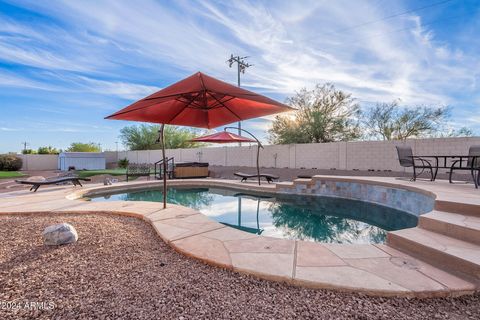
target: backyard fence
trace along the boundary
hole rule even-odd
[[[404,141],[366,141],[280,145],[268,145],[260,152],[260,166],[272,168],[342,169],[351,170],[355,169],[364,170],[372,169],[381,170],[404,171],[399,165],[395,145],[410,145],[416,155],[466,155],[471,145],[480,145],[480,137],[415,139]],[[228,166],[241,166],[256,167],[256,146],[209,147],[190,149],[176,149],[166,150],[167,157],[174,157],[176,162],[189,161],[207,162],[211,165]],[[115,162],[119,159],[127,158],[131,163],[154,163],[162,158],[160,150],[142,151],[105,152],[107,163]]]
[[[472,145],[480,145],[480,137],[416,139],[404,141],[363,141],[308,144],[274,145],[268,145],[260,152],[260,166],[272,168],[344,169],[349,170],[357,169],[362,170],[374,169],[381,170],[403,171],[403,167],[399,167],[395,145],[410,145],[414,153],[420,155],[464,155],[468,153],[468,148]],[[192,161],[207,162],[211,165],[228,166],[243,166],[254,167],[256,162],[256,146],[209,147],[190,149],[176,149],[166,150],[167,157],[175,157],[175,162]],[[146,151],[136,151],[104,152],[107,163],[115,163],[120,159],[126,158],[132,163],[148,163],[152,164],[161,159],[161,150],[150,150]],[[23,170],[53,170],[58,169],[58,155],[20,155],[24,161]]]
[[[54,170],[58,169],[58,155],[31,154],[21,154],[17,156],[23,160],[22,170],[38,171],[49,170]]]

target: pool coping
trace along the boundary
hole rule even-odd
[[[15,196],[7,198],[14,203],[0,209],[0,214],[41,212],[88,213],[110,213],[140,218],[150,223],[160,237],[173,248],[184,255],[195,258],[211,265],[249,274],[266,279],[285,282],[306,287],[361,292],[370,295],[416,297],[436,297],[453,296],[473,293],[478,289],[476,284],[421,261],[386,245],[373,245],[323,244],[253,235],[224,225],[212,220],[195,210],[180,206],[169,204],[167,209],[161,209],[158,203],[135,201],[92,202],[83,200],[84,196],[100,195],[108,193],[137,190],[160,186],[160,181],[117,183],[111,186],[95,186],[72,192],[59,187],[59,191],[47,192],[42,202],[41,193],[21,195],[27,199],[27,203],[15,205]],[[200,186],[221,187],[260,193],[276,193],[276,184],[258,186],[252,183],[241,183],[237,181],[212,179],[193,179],[191,180],[169,180],[169,186]],[[416,187],[385,181],[376,181],[388,187],[407,188],[412,191],[426,193],[437,198],[434,192]],[[331,180],[376,183],[370,179],[362,179],[322,176]],[[37,198],[37,203],[31,205],[28,199]],[[305,183],[301,180],[291,183]]]

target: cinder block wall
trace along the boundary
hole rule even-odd
[[[395,146],[405,144],[411,146],[415,155],[467,155],[470,145],[480,145],[480,137],[469,137],[467,138],[451,138],[415,139],[404,141],[367,141],[281,145],[269,145],[260,151],[260,166],[272,168],[306,168],[329,169],[333,168],[351,170],[355,169],[366,170],[370,169],[381,170],[403,171],[403,167],[399,167]],[[174,157],[176,162],[189,161],[207,162],[212,165],[227,166],[245,166],[254,167],[256,163],[256,145],[249,146],[235,146],[227,147],[223,146],[203,148],[166,150],[166,156]],[[132,163],[154,163],[162,158],[161,150],[105,152],[107,163],[113,163],[120,159],[126,158]],[[23,170],[57,170],[57,155],[20,155],[24,160]]]
[[[370,169],[381,170],[403,171],[403,167],[399,167],[395,146],[404,144],[410,145],[416,155],[464,155],[468,153],[468,148],[472,145],[480,144],[480,137],[470,137],[466,138],[451,138],[415,139],[404,141],[367,141],[281,145],[269,145],[260,151],[260,163],[261,167],[282,168],[307,168],[328,169],[333,168],[351,170],[355,169],[366,170]],[[256,145],[250,146],[233,146],[227,147],[223,146],[191,149],[184,149],[166,150],[167,156],[174,157],[176,162],[187,161],[199,161],[221,166],[255,166],[256,160]],[[119,152],[119,158],[126,158],[135,163],[153,163],[161,158],[161,150],[141,151]],[[108,154],[107,159],[114,158]]]
[[[22,166],[22,170],[31,170],[29,171],[36,170],[40,171],[47,170],[54,170],[58,169],[58,155],[47,155],[29,154],[23,155],[25,154],[16,155],[21,158],[23,162]]]

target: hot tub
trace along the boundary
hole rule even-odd
[[[209,173],[208,169],[209,165],[208,163],[198,162],[175,162],[174,175],[175,178],[203,178],[208,177]]]

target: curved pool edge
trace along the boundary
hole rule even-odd
[[[270,280],[281,281],[300,286],[351,292],[360,292],[368,295],[410,297],[443,297],[474,293],[478,289],[476,285],[423,262],[385,245],[342,245],[311,243],[252,235],[229,227],[212,220],[195,210],[172,204],[166,210],[160,209],[159,203],[118,201],[106,202],[98,202],[84,201],[79,198],[89,195],[136,190],[159,186],[158,182],[153,181],[105,186],[98,186],[66,193],[64,188],[47,196],[46,192],[27,195],[38,200],[38,205],[26,207],[24,213],[39,212],[90,213],[99,214],[110,213],[143,219],[152,225],[159,237],[178,252],[208,264]],[[171,181],[170,185],[226,187],[242,190],[273,193],[275,185],[258,186],[251,184],[242,184],[237,181],[204,179],[196,180]],[[19,214],[20,207],[15,210],[0,210],[4,212]],[[45,204],[37,199],[44,196]],[[42,208],[52,208],[47,211]]]
[[[259,194],[288,194],[306,196],[320,196],[350,199],[362,201],[397,209],[418,216],[433,210],[436,197],[434,193],[419,188],[391,183],[375,183],[369,180],[337,178],[319,176],[315,176],[310,179],[297,179],[292,182],[282,182],[274,184],[263,184],[259,186],[251,183],[241,183],[237,181],[216,179],[168,180],[168,186],[211,187],[219,187],[249,192]],[[149,181],[129,184],[120,184],[102,187],[87,191],[75,193],[71,196],[71,199],[100,196],[125,191],[138,191],[163,186],[157,181]],[[310,188],[315,184],[318,188]],[[331,190],[325,190],[327,186]],[[321,185],[317,182],[321,180]],[[339,183],[343,187],[338,187]]]
[[[334,245],[315,243],[311,245],[298,241],[256,236],[228,227],[210,219],[199,212],[185,207],[168,205],[173,208],[181,211],[180,218],[162,210],[146,216],[145,219],[151,223],[160,237],[178,252],[208,264],[256,276],[265,279],[285,282],[306,287],[365,293],[370,295],[383,296],[432,297],[472,294],[475,290],[475,286],[458,278],[459,287],[449,288],[440,282],[415,270],[406,270],[389,261],[401,261],[405,265],[423,265],[423,263],[392,248],[385,250],[386,245]],[[226,180],[206,179],[193,180],[170,180],[168,186],[185,186],[220,187],[253,192],[273,194],[277,193],[277,186],[265,184],[261,186]],[[101,187],[76,193],[75,197],[94,196],[117,192],[148,189],[161,186],[158,182],[140,182],[127,186]],[[410,278],[416,278],[421,288],[414,288],[409,284],[402,287],[400,279],[396,279],[399,285],[388,275],[379,276],[368,266],[358,265],[359,260],[370,261],[372,265],[381,263],[384,270],[391,268],[391,274],[408,272]],[[418,192],[435,199],[436,195],[432,192],[415,187],[383,182],[381,186],[406,189],[412,192]],[[298,264],[298,260],[309,260],[303,256],[319,255],[327,256],[326,261],[309,261]],[[358,179],[331,178],[336,181],[352,181],[375,185],[374,181]],[[188,220],[194,217],[184,217],[185,211],[191,212],[189,216],[198,215],[194,219],[202,221],[200,226]],[[341,249],[349,246],[354,248],[349,252]],[[218,233],[229,233],[220,237]],[[304,246],[309,247],[306,252]]]

